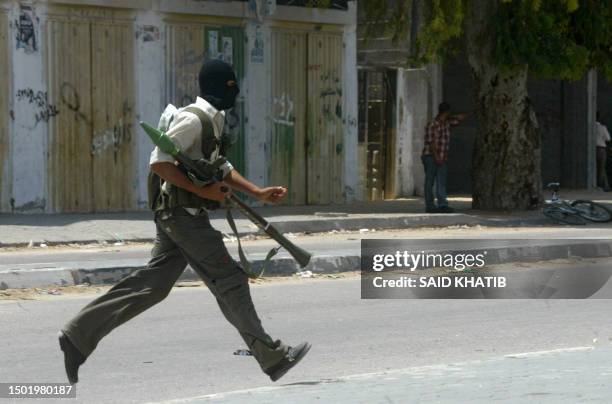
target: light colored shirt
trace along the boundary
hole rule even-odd
[[[198,116],[181,108],[177,116],[166,133],[173,141],[187,156],[193,160],[198,160],[204,157],[201,150],[202,142],[202,126]],[[211,120],[213,124],[214,132],[216,138],[221,139],[225,118],[225,113],[217,110],[202,98],[198,97],[195,103],[189,106],[201,109]],[[150,164],[165,162],[175,162],[174,157],[161,151],[157,146],[150,155]],[[225,176],[234,168],[229,162],[221,166]],[[213,161],[219,157],[219,147],[210,155],[210,160]]]
[[[202,151],[202,125],[198,116],[181,108],[166,133],[180,149],[192,160],[198,160],[204,158]],[[222,133],[225,120],[225,113],[217,110],[202,98],[198,97],[195,103],[189,106],[201,109],[211,120],[214,130],[214,134],[217,139],[221,138]],[[162,152],[157,146],[150,155],[150,165],[157,163],[165,162],[178,164],[172,155]],[[223,177],[226,177],[234,168],[230,162],[226,162],[220,168],[223,172]],[[210,161],[215,161],[219,156],[220,150],[218,146],[210,156]],[[165,182],[162,187],[162,192],[168,192],[168,186]],[[191,209],[186,209],[190,214],[195,214],[197,210]]]
[[[606,126],[598,122],[596,122],[596,145],[599,147],[606,147],[606,142],[612,141],[611,140],[611,138]]]

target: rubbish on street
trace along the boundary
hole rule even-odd
[[[38,294],[47,295],[61,295],[61,293],[60,291],[56,289],[52,289],[48,290],[49,289],[43,289],[35,288],[35,290]]]
[[[348,213],[340,212],[315,212],[314,214],[315,216],[324,217],[348,217],[349,215]]]
[[[244,349],[237,349],[233,354],[233,355],[240,356],[252,356],[252,352],[250,350]]]

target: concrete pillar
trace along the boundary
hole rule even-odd
[[[151,141],[138,125],[138,121],[144,121],[156,127],[164,106],[164,65],[165,57],[164,53],[165,35],[164,25],[161,16],[153,11],[139,11],[136,17],[135,56],[134,74],[136,95],[135,100],[136,122],[134,122],[136,136],[134,169],[137,174],[137,206],[141,209],[147,209],[147,181],[149,169],[149,160],[150,154],[154,147]]]
[[[38,212],[51,211],[53,207],[49,206],[46,196],[47,192],[47,152],[48,122],[52,117],[56,108],[49,99],[45,80],[43,55],[44,33],[42,29],[47,8],[43,2],[20,2],[14,2],[10,11],[11,31],[11,49],[13,66],[12,73],[13,120],[11,125],[12,183],[13,187],[11,207],[15,212]],[[32,23],[34,38],[27,43],[17,38],[20,28],[23,34],[28,32]]]
[[[432,95],[435,89],[432,85],[432,80],[427,69],[398,69],[397,80],[397,127],[395,165],[397,170],[395,188],[397,197],[406,197],[423,194],[424,171],[420,159],[423,144],[425,127],[430,115],[430,106],[433,102]]]
[[[359,163],[358,148],[358,83],[357,60],[357,33],[356,24],[345,26],[343,36],[344,50],[343,67],[342,65],[343,88],[344,134],[344,194],[345,202],[352,202],[363,198],[363,192],[359,178],[359,172],[358,167]],[[351,3],[352,9],[355,5]],[[349,12],[355,12],[354,9]]]
[[[397,119],[396,126],[397,130],[395,148],[396,152],[394,157],[396,170],[394,190],[396,190],[395,197],[402,197],[411,196],[414,191],[414,176],[413,141],[412,139],[414,135],[412,126],[414,119],[414,115],[411,107],[413,103],[409,100],[411,96],[408,91],[409,72],[405,69],[397,69],[396,110],[396,115]]]
[[[246,114],[247,118],[245,146],[246,152],[246,177],[255,184],[262,186],[267,183],[267,163],[270,157],[267,142],[271,135],[272,126],[271,121],[271,84],[272,67],[271,52],[271,31],[269,25],[265,22],[261,23],[255,20],[247,23],[246,32],[248,43],[246,66],[246,83],[244,91],[246,91]],[[256,39],[261,43],[263,38],[263,63],[258,49],[254,51]]]
[[[442,65],[436,64],[431,64],[426,67],[428,78],[428,94],[429,104],[428,119],[435,117],[437,114],[439,104],[444,101],[443,98],[444,97],[443,90],[443,69]]]
[[[10,36],[8,31],[9,21],[11,21],[9,14],[11,10],[9,4],[0,4],[0,17],[2,21],[0,25],[6,28],[5,32],[0,33],[0,40],[7,41],[0,48],[3,54],[0,57],[6,58],[6,64],[0,66],[0,70],[5,77],[0,77],[0,88],[3,92],[0,95],[0,99],[5,101],[0,103],[4,108],[0,112],[3,117],[0,121],[4,127],[0,127],[1,132],[6,129],[6,132],[0,134],[0,150],[0,212],[10,212],[11,207],[12,189],[12,165],[11,144],[11,122],[14,115],[11,111],[13,111],[12,82],[12,54],[13,44],[11,41],[13,30],[11,30]]]

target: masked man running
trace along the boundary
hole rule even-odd
[[[234,188],[266,203],[278,203],[286,196],[287,190],[282,187],[260,188],[245,179],[227,162],[221,166],[224,176],[224,182],[202,187],[192,182],[173,158],[156,148],[151,154],[150,167],[149,194],[154,196],[151,204],[154,211],[157,234],[150,261],[146,267],[123,279],[105,294],[84,307],[58,334],[69,382],[78,383],[78,369],[92,353],[101,339],[115,328],[163,300],[169,293],[188,263],[197,272],[216,299],[224,316],[238,331],[262,369],[273,381],[277,380],[302,359],[311,347],[306,342],[292,347],[272,338],[264,331],[251,299],[247,275],[228,253],[220,232],[212,228],[208,216],[208,209],[225,200]],[[200,96],[194,104],[180,110],[166,134],[193,160],[205,159],[212,161],[219,157],[222,131],[224,123],[224,111],[233,108],[239,92],[236,76],[231,66],[219,60],[204,63],[199,75]]]

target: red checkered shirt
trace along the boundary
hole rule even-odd
[[[426,128],[423,152],[422,155],[432,155],[434,154],[432,146],[435,142],[436,148],[436,156],[438,161],[446,161],[448,157],[450,141],[450,127],[458,124],[459,120],[453,118],[449,118],[444,121],[436,119],[428,123]]]

